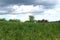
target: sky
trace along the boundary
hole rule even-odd
[[[18,19],[22,21],[30,20],[29,19],[29,15],[33,15],[35,18],[35,20],[40,20],[45,19],[49,21],[56,21],[60,20],[60,0],[0,0],[0,18],[5,18],[6,20],[13,19]]]

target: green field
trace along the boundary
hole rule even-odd
[[[40,23],[36,22],[38,23],[30,22],[21,22],[15,21],[17,22],[13,21],[14,22],[10,21],[0,21],[0,40],[60,40],[59,37],[60,39],[60,22],[52,22],[44,23]]]

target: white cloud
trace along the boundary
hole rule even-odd
[[[29,12],[32,10],[33,6],[25,6],[23,5],[19,6],[15,5],[17,6],[12,6],[14,7],[12,8],[16,10],[13,12],[18,13]]]
[[[14,19],[16,19],[17,15],[9,15],[9,18]]]
[[[13,9],[16,10],[11,13],[23,13],[21,14],[26,13],[30,13],[35,14],[35,11],[37,13],[43,11],[44,11],[43,8],[43,6],[41,5],[34,6],[32,5],[23,5],[19,6],[15,5],[11,8]]]
[[[56,14],[56,11],[52,9],[48,9],[44,11],[44,15],[45,14],[53,15]]]

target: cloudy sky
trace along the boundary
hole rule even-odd
[[[33,15],[37,21],[38,20],[46,19],[50,21],[55,21],[60,20],[60,0],[0,0],[0,18],[4,18],[8,20],[11,19],[20,19],[22,21],[28,20],[29,16],[28,18],[29,15]]]

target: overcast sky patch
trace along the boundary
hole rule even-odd
[[[60,13],[60,0],[0,0],[0,18],[12,19],[10,18],[15,19],[20,19],[25,20],[25,17],[27,21],[29,15],[32,15],[36,17],[34,18],[38,20],[39,19],[47,19],[51,21],[58,20],[60,20],[60,15],[59,17]],[[38,15],[38,16],[37,17],[37,15]],[[39,17],[40,18],[38,18],[38,17]]]

